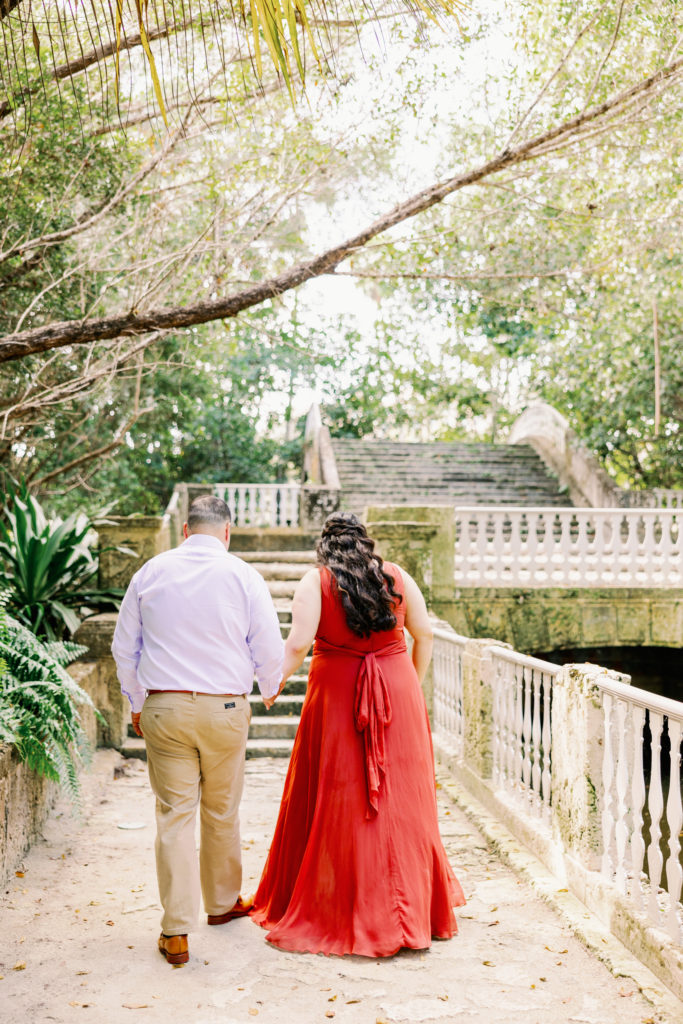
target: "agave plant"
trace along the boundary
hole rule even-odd
[[[104,607],[117,608],[122,594],[120,590],[103,590],[96,587],[98,560],[93,548],[93,520],[81,512],[65,518],[47,518],[38,500],[23,486],[9,491],[0,525],[0,590],[5,591],[7,610],[36,635],[52,641],[74,633],[81,621],[84,613]]]
[[[87,750],[87,745],[80,721],[80,709],[87,706],[100,718],[87,693],[77,684],[64,668],[86,649],[72,643],[47,643],[39,640],[27,628],[0,609],[0,742],[13,745],[21,759],[34,771],[62,784],[77,798],[78,792],[78,768]]]

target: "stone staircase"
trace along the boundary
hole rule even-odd
[[[572,502],[536,452],[528,445],[449,443],[409,443],[378,440],[331,439],[342,495],[342,509],[362,515],[364,509],[373,504],[406,505],[416,504],[477,505],[570,506]]]
[[[291,530],[283,531],[233,530],[230,551],[254,566],[266,580],[276,608],[283,637],[287,636],[291,623],[291,602],[297,582],[316,562],[314,544],[317,535]],[[290,678],[284,691],[270,712],[266,711],[256,684],[250,698],[252,717],[247,745],[247,757],[289,757],[292,747],[306,690],[310,655],[297,674]],[[129,737],[120,752],[125,756],[147,760],[144,740],[136,736],[129,726]]]

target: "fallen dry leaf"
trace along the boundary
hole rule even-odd
[[[25,872],[22,870],[18,870],[16,871],[15,872],[15,876],[21,878],[25,877]]]
[[[482,962],[483,965],[489,967],[493,967],[495,966],[491,961],[487,960],[486,960]]]
[[[248,1011],[249,1015],[256,1016],[259,1012],[257,1008],[256,1008],[251,1007]]]
[[[107,926],[114,926],[114,921],[112,920],[107,920],[106,923]]]
[[[122,1007],[125,1008],[134,1009],[149,1008],[149,1004],[143,1004],[122,1004]]]
[[[329,1002],[333,1002],[337,999],[337,995],[336,994],[334,995],[329,997],[328,1000]]]
[[[335,1011],[329,1010],[325,1013],[326,1018],[334,1018],[335,1016]]]
[[[87,970],[76,971],[76,975],[79,976],[89,975],[91,972]]]
[[[14,965],[13,970],[18,971],[26,969],[26,962],[24,961],[19,961]]]

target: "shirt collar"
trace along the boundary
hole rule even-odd
[[[183,545],[187,545],[192,548],[214,548],[228,554],[223,542],[217,537],[206,534],[192,534],[184,540]]]

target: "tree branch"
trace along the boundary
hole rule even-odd
[[[135,412],[118,430],[114,440],[103,446],[85,453],[77,457],[64,465],[53,470],[31,482],[34,487],[42,486],[48,481],[69,471],[89,461],[107,454],[120,446],[124,442],[126,432],[144,415],[154,410],[154,406],[150,406]]]
[[[391,228],[437,205],[450,195],[514,165],[537,159],[540,152],[547,153],[567,143],[575,133],[612,116],[637,98],[643,98],[666,83],[670,84],[683,69],[683,58],[679,58],[590,110],[569,119],[513,148],[504,149],[491,159],[473,169],[432,185],[399,204],[355,235],[338,245],[271,278],[229,296],[184,307],[154,309],[141,313],[134,310],[88,322],[64,321],[13,334],[0,341],[0,363],[59,347],[146,333],[150,331],[176,329],[233,317],[242,311],[278,296],[312,279],[331,272],[345,260],[363,248],[369,241]]]

